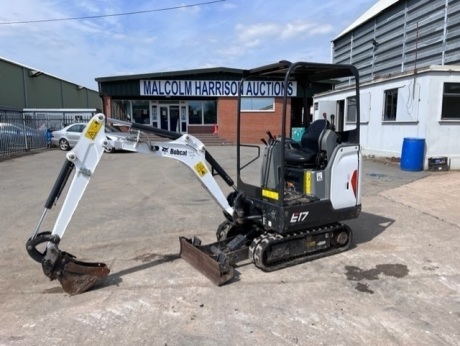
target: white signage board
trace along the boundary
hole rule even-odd
[[[198,80],[140,80],[140,95],[143,96],[197,96],[205,96],[234,97],[238,95],[238,88],[241,83],[237,81]],[[280,97],[284,95],[284,81],[247,81],[243,83],[242,95],[250,97]],[[297,95],[297,83],[293,81],[288,83],[288,96],[293,96]]]

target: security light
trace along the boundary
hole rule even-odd
[[[33,78],[36,77],[37,77],[43,74],[43,72],[42,71],[34,70],[30,70],[29,72],[29,76]]]

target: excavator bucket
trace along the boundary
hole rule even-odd
[[[233,266],[240,261],[248,258],[248,251],[247,247],[232,249],[232,238],[206,245],[201,245],[201,240],[196,237],[189,239],[180,236],[180,256],[217,286],[221,286],[231,280],[234,276],[234,270]]]
[[[108,275],[110,270],[105,263],[98,263],[77,261],[74,256],[66,252],[59,250],[58,246],[60,238],[48,232],[43,232],[28,240],[26,244],[26,248],[30,256],[37,262],[41,263],[44,274],[51,280],[57,279],[60,283],[65,292],[74,295],[87,291],[102,279]],[[45,251],[41,252],[36,247],[44,242],[48,244]]]
[[[98,283],[100,280],[108,275],[110,270],[105,263],[94,263],[77,261],[72,258],[63,267],[61,271],[56,276],[65,292],[71,295],[74,295],[82,293],[88,290]]]

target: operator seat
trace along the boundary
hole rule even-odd
[[[303,135],[300,142],[300,147],[298,146],[294,147],[292,146],[285,151],[285,160],[286,164],[294,166],[303,167],[312,167],[316,165],[316,158],[319,151],[319,137],[323,130],[330,128],[330,123],[324,119],[320,119],[313,122],[307,129]]]

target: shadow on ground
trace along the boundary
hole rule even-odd
[[[355,246],[364,243],[368,242],[378,236],[383,232],[396,221],[379,215],[365,212],[361,212],[360,216],[356,219],[345,222],[351,227],[353,231],[354,241]]]

